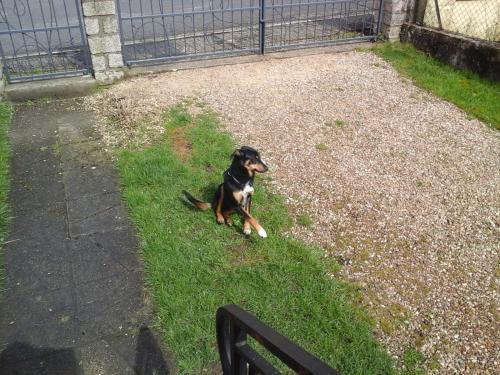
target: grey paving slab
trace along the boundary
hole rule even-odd
[[[6,271],[5,290],[0,309],[0,375],[37,374],[169,374],[165,353],[157,344],[158,339],[149,329],[152,319],[152,310],[145,297],[142,266],[137,256],[138,241],[120,197],[117,173],[93,130],[93,119],[90,113],[73,109],[72,105],[57,102],[52,104],[17,107],[10,134],[13,149],[11,165],[12,177],[10,200],[13,215],[9,237],[5,246],[3,260]]]
[[[139,261],[135,253],[131,249],[138,249],[138,240],[134,232],[124,229],[122,230],[118,230],[106,233],[95,233],[91,236],[95,242],[96,246],[101,247],[105,252],[109,253],[111,257],[129,271],[142,270],[142,266]]]
[[[13,343],[0,354],[0,370],[2,370],[2,375],[83,375],[74,350],[71,348],[39,348],[23,343]]]
[[[99,137],[94,130],[93,124],[88,121],[89,116],[93,115],[89,112],[83,111],[73,112],[63,112],[58,118],[56,124],[58,128],[59,138],[59,142],[62,144],[73,144],[92,141],[99,141]]]
[[[56,174],[60,171],[59,167],[59,158],[55,155],[52,144],[49,143],[47,146],[42,146],[34,150],[27,148],[17,148],[16,151],[12,152],[11,169],[16,171],[14,178],[27,177],[33,177]]]
[[[117,191],[118,179],[115,172],[111,166],[102,166],[98,165],[85,169],[75,169],[65,170],[62,176],[69,200],[85,196],[103,194]]]
[[[10,202],[17,207],[19,211],[38,209],[55,205],[59,203],[64,203],[64,195],[63,176],[56,172],[55,174],[27,176],[18,177],[12,181],[11,186],[12,193],[10,197]]]
[[[103,150],[103,145],[97,141],[90,141],[88,142],[84,142],[68,144],[63,147],[61,157],[65,170],[74,168],[76,169],[89,168],[98,165],[109,164],[109,158]]]
[[[75,328],[73,298],[73,291],[71,287],[67,287],[53,291],[47,291],[41,290],[35,293],[28,292],[11,295],[3,302],[12,306],[5,314],[4,318],[7,324],[3,327],[1,335],[4,350],[7,343],[18,342],[29,343],[38,347],[62,347],[72,345]]]
[[[74,236],[91,233],[118,230],[125,228],[130,225],[128,220],[127,213],[121,201],[120,193],[116,192],[87,196],[83,196],[67,202],[70,235]]]

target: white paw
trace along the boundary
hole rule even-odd
[[[249,228],[244,228],[243,233],[246,235],[250,235],[251,233],[251,229]]]
[[[262,227],[258,232],[259,236],[263,238],[267,238],[267,234],[265,230]]]

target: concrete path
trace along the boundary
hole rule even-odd
[[[152,319],[143,288],[142,267],[137,257],[137,241],[120,198],[116,173],[92,129],[92,113],[71,109],[72,102],[58,102],[47,105],[18,107],[14,116],[10,134],[13,154],[11,164],[12,181],[10,199],[13,218],[3,258],[6,273],[5,290],[0,308],[0,375],[35,374],[66,375],[79,374],[168,374],[167,364],[157,339],[149,328]]]

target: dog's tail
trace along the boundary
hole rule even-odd
[[[193,205],[202,210],[207,210],[207,209],[211,208],[211,204],[207,202],[203,202],[199,200],[194,197],[188,192],[184,190],[182,192],[188,201],[192,203]]]

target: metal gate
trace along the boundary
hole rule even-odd
[[[234,54],[264,53],[266,49],[275,50],[330,44],[341,42],[373,40],[378,36],[382,14],[383,0],[136,0],[118,0],[117,3],[124,60],[128,65],[142,63],[193,58],[203,58]]]
[[[27,81],[52,77],[80,75],[89,73],[90,65],[90,56],[83,26],[80,0],[0,0],[0,49],[3,65],[3,71],[9,82]]]

